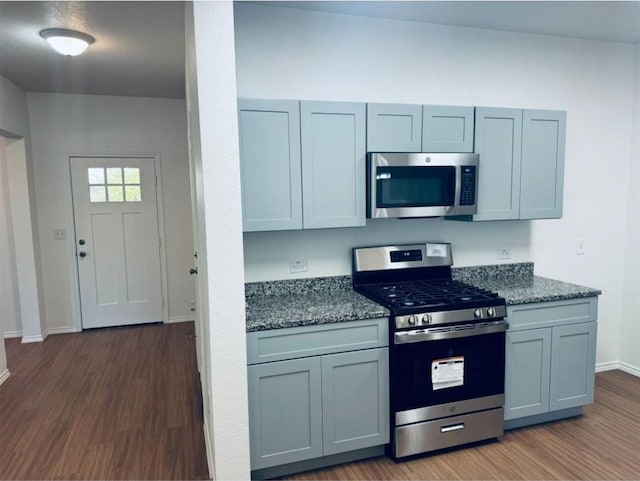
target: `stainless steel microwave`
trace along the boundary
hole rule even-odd
[[[396,218],[472,215],[477,213],[477,186],[479,155],[466,153],[369,153],[367,159],[367,218]]]

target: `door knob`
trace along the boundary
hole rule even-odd
[[[80,251],[79,254],[79,256],[83,258],[86,257],[87,253],[83,251]]]
[[[198,271],[197,272],[197,268],[192,268],[189,270],[189,274],[192,275],[197,275]]]

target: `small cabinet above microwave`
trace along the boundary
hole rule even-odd
[[[461,106],[422,105],[379,103],[367,103],[367,152],[402,152],[469,153],[473,152],[474,142],[474,107]]]

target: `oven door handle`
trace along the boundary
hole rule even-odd
[[[470,324],[448,328],[416,330],[400,332],[395,333],[394,340],[394,344],[402,344],[467,337],[501,332],[505,332],[508,329],[509,325],[506,321],[502,320],[488,323]]]

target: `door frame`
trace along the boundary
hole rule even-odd
[[[159,259],[160,263],[162,306],[162,323],[168,323],[168,280],[164,213],[163,200],[161,157],[160,153],[126,152],[66,152],[65,156],[67,160],[67,180],[68,184],[67,195],[68,212],[71,225],[68,234],[69,244],[69,271],[71,275],[72,308],[74,331],[79,332],[83,330],[81,313],[79,272],[76,252],[77,242],[75,216],[73,205],[73,198],[71,174],[71,159],[75,157],[94,158],[148,158],[153,159],[155,172],[157,180],[156,189],[156,201],[158,220],[158,233],[160,240]]]

